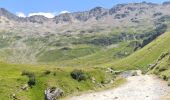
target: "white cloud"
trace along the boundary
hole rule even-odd
[[[61,11],[60,14],[69,13],[71,12],[65,10],[63,11]]]
[[[40,12],[36,13],[30,13],[28,14],[29,18],[31,16],[37,15],[41,15],[44,16],[48,18],[52,18],[55,17],[56,13],[52,13],[48,12],[49,13],[43,12]]]
[[[26,15],[22,12],[17,12],[16,15],[20,17],[26,17]]]
[[[52,18],[56,16],[57,14],[56,12],[40,12],[30,13],[27,15],[22,12],[16,12],[16,15],[20,17],[28,17],[36,15],[40,15],[44,16],[48,18]],[[63,12],[62,10],[59,14],[70,13],[69,11],[65,10]]]

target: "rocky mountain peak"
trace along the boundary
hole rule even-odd
[[[71,22],[71,14],[67,13],[63,13],[65,14],[61,14],[59,15],[54,17],[54,20],[56,24],[66,22]]]
[[[96,7],[94,8],[89,11],[90,18],[91,17],[95,17],[96,19],[97,20],[108,14],[108,12],[109,10],[102,7]]]
[[[108,10],[102,7],[96,7],[92,9],[91,8],[90,12],[99,12],[106,11]]]
[[[11,13],[7,10],[3,8],[0,8],[0,16],[3,16],[11,20],[14,20],[19,21],[21,19],[19,17]]]
[[[31,16],[26,18],[28,22],[29,21],[34,23],[38,23],[42,24],[44,22],[48,20],[48,18],[44,16],[40,15],[33,15],[35,16]]]
[[[4,8],[0,8],[0,15],[2,15],[8,13],[10,13]]]
[[[170,1],[165,1],[167,2],[163,2],[162,5],[170,5]]]

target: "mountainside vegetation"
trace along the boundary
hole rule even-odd
[[[125,80],[121,78],[114,78],[112,73],[108,73],[106,69],[98,68],[72,68],[70,67],[64,68],[53,66],[47,66],[41,65],[37,66],[33,65],[20,65],[8,64],[1,62],[0,65],[0,81],[1,79],[0,86],[0,99],[5,100],[14,99],[31,100],[44,99],[44,92],[47,88],[51,88],[54,87],[62,89],[64,92],[64,96],[75,94],[85,91],[92,90],[97,90],[106,88],[111,87],[115,87],[125,82]],[[81,73],[77,75],[85,75],[77,79],[73,78],[76,73]],[[110,83],[113,79],[115,83],[110,84]],[[26,85],[28,84],[29,86]]]
[[[131,69],[143,69],[144,71],[148,71],[149,66],[155,63],[156,63],[157,59],[162,55],[162,53],[168,52],[170,50],[170,46],[168,46],[168,45],[170,41],[170,33],[168,32],[165,33],[158,38],[156,39],[152,42],[140,50],[137,51],[131,55],[121,60],[114,62],[111,63],[105,66],[111,66],[116,69],[120,69],[121,68],[126,70]]]
[[[105,63],[114,60],[120,59],[129,55],[135,51],[143,47],[149,43],[167,30],[169,30],[169,25],[170,19],[169,15],[170,5],[168,4],[156,4],[152,3],[142,2],[143,3],[138,3],[120,4],[116,5],[109,9],[107,9],[100,7],[96,7],[88,11],[82,12],[78,12],[62,14],[57,16],[53,18],[47,18],[43,16],[34,16],[23,18],[15,15],[3,8],[0,9],[0,38],[1,42],[0,47],[0,57],[1,59],[10,63],[32,64],[45,63],[56,64],[59,66],[74,66],[77,64],[70,64],[73,62],[69,60],[75,61],[77,59],[88,59],[82,61],[86,62],[87,61],[86,65],[95,66],[89,62],[90,57],[97,58],[102,58],[97,54],[106,55],[101,57],[107,60],[103,62]],[[82,65],[81,66],[85,65],[80,63],[76,66]],[[66,65],[62,65],[63,62],[66,62]],[[107,54],[107,51],[111,53]],[[122,51],[123,47],[125,49]]]
[[[34,16],[23,18],[18,17],[3,8],[0,9],[0,88],[0,100],[7,100],[11,99],[18,100],[41,100],[45,98],[45,93],[49,88],[50,93],[56,90],[63,90],[59,98],[91,90],[95,91],[118,86],[126,82],[125,78],[120,78],[119,74],[128,70],[141,70],[145,73],[153,73],[168,81],[168,85],[170,85],[170,41],[170,4],[166,2],[162,4],[158,4],[142,2],[142,3],[119,4],[110,9],[106,9],[101,7],[97,7],[88,11],[62,14],[52,18],[47,18],[43,16]]]

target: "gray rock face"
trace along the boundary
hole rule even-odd
[[[118,12],[119,11],[121,11],[121,8],[127,5],[125,4],[119,4],[113,7],[109,10],[109,14],[112,15]]]
[[[45,90],[45,100],[57,100],[55,99],[63,95],[63,93],[64,93],[62,89],[58,88],[53,88]]]
[[[49,19],[43,16],[39,15],[34,15],[36,16],[32,16],[25,18],[28,22],[37,23],[41,24],[49,20]]]
[[[108,15],[108,11],[110,10],[100,7],[96,7],[96,8],[90,10],[89,12],[89,16],[92,18],[93,17],[97,20],[98,20],[107,15]]]
[[[11,13],[5,9],[4,8],[0,8],[0,16],[3,16],[11,20],[12,20],[18,21],[23,20],[21,19],[17,16]]]
[[[88,11],[81,12],[69,13],[59,15],[51,19],[47,18],[43,16],[33,16],[25,18],[22,18],[15,15],[11,13],[5,9],[4,8],[0,8],[0,16],[3,16],[11,20],[14,20],[20,22],[28,22],[41,24],[47,22],[51,22],[56,24],[67,23],[73,23],[78,21],[83,22],[85,22],[92,19],[98,21],[99,19],[99,21],[104,18],[107,19],[109,15],[110,16],[112,17],[112,20],[118,20],[116,19],[122,20],[120,19],[125,18],[129,19],[129,17],[135,18],[134,17],[131,12],[136,13],[136,17],[142,17],[141,13],[143,13],[147,14],[147,12],[151,14],[156,15],[154,17],[164,16],[166,12],[168,14],[165,10],[165,9],[169,10],[167,9],[170,7],[166,8],[169,4],[170,6],[170,2],[164,2],[162,5],[150,3],[142,2],[143,3],[139,3],[123,4],[119,4],[115,6],[114,5],[111,9],[107,9],[100,7],[96,7]],[[158,9],[159,12],[153,12],[153,9]],[[154,18],[149,18],[154,16],[148,16],[148,18],[152,19],[151,20]],[[168,5],[165,7],[161,8],[161,6],[165,6],[163,5]],[[110,18],[109,20],[111,20]]]
[[[54,20],[56,23],[57,24],[65,22],[71,22],[71,18],[70,14],[66,13],[65,14],[61,14],[61,15],[55,17]]]
[[[107,18],[108,16],[112,16],[113,19],[121,19],[128,16],[133,17],[131,13],[132,12],[137,14],[135,15],[139,15],[138,12],[142,13],[140,12],[146,13],[146,11],[151,14],[154,13],[156,13],[155,17],[156,16],[159,14],[159,16],[163,15],[168,11],[165,11],[166,8],[168,10],[169,6],[168,8],[165,7],[161,8],[161,6],[166,6],[170,5],[170,2],[164,2],[162,5],[158,4],[144,2],[140,3],[136,3],[124,4],[119,4],[114,6],[110,9],[106,9],[101,7],[96,7],[88,11],[81,12],[69,13],[59,15],[52,19],[53,23],[59,24],[62,23],[70,23],[78,21],[83,22],[85,22],[91,19],[99,20],[103,18]],[[51,20],[43,16],[33,16],[25,18],[21,18],[11,13],[5,9],[4,8],[0,8],[0,16],[4,16],[11,20],[19,21],[20,22],[28,22],[37,23],[41,24],[47,21],[47,22],[51,21]],[[157,10],[158,12],[153,11],[154,6]],[[142,15],[138,16],[141,17],[141,16]],[[152,17],[151,15],[150,17]],[[160,14],[161,12],[161,15]]]

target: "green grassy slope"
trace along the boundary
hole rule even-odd
[[[103,66],[116,68],[114,69],[124,69],[124,70],[128,69],[132,69],[136,68],[137,69],[139,68],[145,70],[147,69],[148,65],[154,63],[162,53],[167,51],[170,50],[170,45],[169,47],[170,41],[170,32],[167,32],[165,33],[156,39],[148,45],[129,56],[116,62],[112,62],[107,64],[101,65]]]
[[[60,49],[45,51],[47,52],[43,52],[43,54],[38,56],[38,62],[53,62],[65,60],[68,60],[80,57],[86,56],[96,52],[100,50],[100,48],[96,46],[85,45],[83,46],[77,45],[76,47],[72,48],[65,47]]]
[[[111,49],[113,45],[121,45],[120,50],[122,47],[121,42],[124,42],[120,39],[119,41],[119,36],[112,34],[114,33],[110,33],[104,34],[106,33],[99,34],[73,35],[56,35],[47,34],[49,35],[43,37],[37,36],[31,36],[25,37],[18,33],[5,31],[0,32],[0,37],[1,41],[0,48],[0,58],[11,63],[23,63],[27,64],[34,63],[52,63],[64,61],[67,62],[67,60],[80,59],[78,58],[86,57],[90,55],[96,55],[94,54],[98,52],[98,56],[104,49],[106,51]],[[111,50],[113,51],[113,56],[120,52],[114,52],[116,50]],[[134,45],[133,47],[127,47],[127,49],[134,49]],[[127,38],[127,41],[133,41],[133,39],[129,40]],[[106,56],[108,56],[107,53],[106,54],[105,52]]]
[[[103,49],[99,51],[92,54],[81,57],[75,58],[77,59],[66,60],[58,62],[55,63],[59,66],[63,66],[66,67],[64,66],[75,67],[93,67],[103,64],[110,62],[113,62],[111,61],[116,60],[127,56],[131,54],[132,52],[133,54],[134,45],[131,45],[129,44],[133,42],[131,41],[126,41],[128,42],[123,42],[118,44],[114,44],[107,47],[103,47]],[[79,52],[82,53],[84,52]]]
[[[84,91],[91,90],[95,90],[99,88],[100,88],[97,84],[92,82],[91,79],[93,76],[98,84],[112,79],[112,74],[106,73],[104,69],[98,68],[89,68],[85,69],[81,68],[81,69],[82,70],[87,74],[89,78],[87,80],[79,82],[73,79],[70,75],[71,71],[73,70],[76,68],[71,68],[69,67],[65,68],[61,68],[54,66],[44,66],[38,65],[40,66],[28,65],[13,65],[4,63],[0,63],[0,100],[8,100],[12,99],[12,94],[16,94],[16,96],[18,99],[25,100],[43,100],[44,98],[44,90],[50,87],[58,87],[64,90],[64,94],[66,95]],[[23,71],[27,71],[35,73],[36,85],[31,88],[30,88],[27,90],[22,90],[21,87],[23,87],[28,81],[28,77],[20,75]],[[117,82],[121,84],[125,80],[119,80],[114,82],[114,83],[118,83]],[[50,74],[44,74],[45,70],[46,72],[47,70],[51,72]],[[76,69],[80,69],[80,68],[77,68]]]
[[[156,63],[152,65],[154,65],[151,71],[153,73],[159,76],[161,77],[159,78],[165,79],[163,80],[168,81],[168,85],[170,86],[170,52],[168,51],[169,52],[162,53],[162,55],[158,58],[157,62],[154,62]]]

